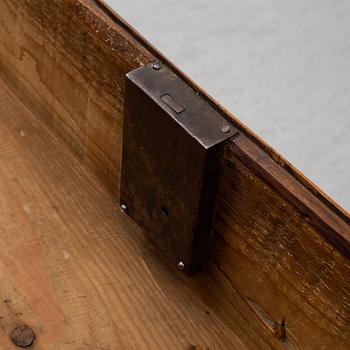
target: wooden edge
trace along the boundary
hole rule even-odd
[[[261,149],[245,136],[240,135],[231,140],[231,147],[236,156],[268,184],[272,186],[276,191],[297,207],[300,212],[305,216],[305,220],[309,222],[321,232],[325,238],[329,241],[344,255],[350,259],[350,229],[348,223],[339,218],[338,215],[322,202],[315,199],[313,194],[298,181],[287,171],[270,158],[268,154]]]
[[[298,170],[280,154],[269,145],[260,137],[245,125],[236,117],[206,92],[150,43],[136,30],[128,23],[118,15],[117,15],[113,9],[102,0],[90,0],[93,2],[109,17],[125,30],[132,36],[153,55],[174,70],[175,73],[183,79],[210,104],[226,118],[227,118],[245,135],[264,150],[275,162],[277,164],[292,176],[299,184],[310,192],[326,206],[350,225],[350,214],[343,208],[327,195],[310,180]],[[312,196],[310,196],[309,200],[313,200]],[[347,242],[348,246],[350,242]]]
[[[350,215],[342,208],[326,195],[319,188],[303,175],[277,152],[251,130],[248,128],[231,113],[223,107],[204,91],[199,86],[177,67],[172,63],[145,39],[136,30],[120,17],[107,5],[101,0],[94,0],[95,3],[110,17],[126,30],[156,57],[172,69],[217,110],[225,117],[230,119],[233,123],[246,137],[240,136],[233,142],[234,150],[244,163],[250,167],[263,179],[270,184],[298,208],[306,217],[324,236],[329,241],[343,254],[349,258],[350,256]]]
[[[119,72],[122,76],[128,70],[144,65],[157,59],[162,61],[166,64],[178,75],[183,79],[226,118],[230,119],[245,137],[257,148],[256,153],[263,152],[272,166],[264,167],[264,180],[278,178],[279,180],[277,188],[283,195],[293,199],[293,203],[297,204],[297,208],[310,217],[310,222],[317,226],[330,241],[347,256],[350,243],[349,233],[350,221],[350,216],[322,193],[319,189],[308,180],[256,135],[247,128],[237,119],[221,106],[159,52],[128,24],[117,15],[101,0],[65,0],[69,5],[74,11],[71,15],[80,18],[87,30],[92,33],[97,42],[103,42],[104,48],[118,56],[121,61],[126,62],[123,72]],[[111,94],[111,100],[115,99],[120,87],[118,84],[122,84],[122,79],[116,84],[111,83],[102,77],[98,77],[98,84]],[[249,165],[253,168],[261,169],[261,164],[251,157]],[[289,174],[288,182],[282,181],[276,176],[277,170],[286,176]],[[31,6],[40,10],[40,3],[33,2]],[[85,66],[83,73],[88,76],[90,66]],[[298,194],[298,190],[303,189],[303,195]],[[128,55],[125,54],[126,48],[130,51]],[[117,183],[117,177],[113,172],[114,179]],[[109,75],[113,70],[113,65],[108,73]],[[67,36],[65,40],[72,41]],[[79,43],[80,37],[75,37]],[[77,52],[78,58],[81,53]],[[121,28],[123,33],[119,33]]]

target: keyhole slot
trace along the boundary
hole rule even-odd
[[[163,206],[162,205],[161,210],[162,214],[167,217],[169,216],[169,209],[167,207]]]

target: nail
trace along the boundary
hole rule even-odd
[[[153,69],[158,70],[160,70],[162,67],[160,63],[154,63],[153,65]]]
[[[221,132],[224,133],[228,133],[230,130],[230,126],[228,125],[224,125],[223,127],[222,125]]]
[[[185,266],[184,262],[180,261],[179,261],[177,265],[178,269],[180,270],[184,270]]]
[[[19,347],[25,348],[31,346],[34,342],[36,338],[36,336],[32,329],[27,326],[23,325],[19,326],[18,326],[12,331],[11,335],[11,339],[14,344]]]

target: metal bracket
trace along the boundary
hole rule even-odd
[[[166,67],[157,62],[127,73],[126,80],[123,137],[123,145],[120,200],[122,208],[130,217],[147,231],[152,239],[177,266],[189,275],[197,272],[205,257],[209,239],[218,179],[220,152],[223,142],[233,136],[238,131],[220,114],[179,77]]]

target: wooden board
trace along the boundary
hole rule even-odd
[[[5,143],[3,164],[10,166],[11,172],[0,177],[12,191],[3,195],[3,203],[13,203],[3,216],[4,225],[13,225],[13,215],[22,215],[22,200],[32,198],[39,209],[32,216],[30,225],[25,226],[21,220],[12,230],[27,250],[46,231],[41,249],[39,284],[35,286],[23,277],[5,269],[0,270],[0,276],[14,276],[0,296],[9,295],[5,300],[20,300],[29,311],[21,321],[31,324],[40,334],[46,348],[53,348],[64,339],[72,339],[75,332],[84,340],[73,348],[92,348],[94,339],[104,348],[113,349],[122,343],[125,348],[192,348],[229,349],[234,348],[265,349],[347,349],[350,341],[350,313],[349,216],[231,115],[197,88],[193,82],[185,79],[219,110],[232,120],[242,133],[227,148],[222,161],[222,173],[213,230],[215,234],[208,264],[205,270],[193,279],[184,279],[170,271],[149,245],[135,226],[121,217],[113,218],[113,207],[118,201],[124,74],[130,70],[158,58],[167,63],[182,77],[180,72],[122,21],[96,0],[15,1],[3,0],[0,5],[0,75],[30,110],[22,113],[21,126],[29,118],[34,123],[43,122],[53,134],[40,124],[40,134],[32,142],[31,150],[26,146],[13,146],[24,140],[14,137],[19,129],[11,129],[11,117],[1,119]],[[31,260],[37,271],[38,255],[30,257],[17,251],[16,243],[4,240],[0,253],[5,257],[16,251],[15,260],[24,269]],[[47,305],[43,307],[38,321],[32,317],[31,305],[46,301],[43,292],[59,312],[55,314]],[[74,247],[75,259],[65,259],[58,237],[62,236],[68,245]],[[203,325],[199,305],[204,305],[217,322]],[[16,115],[19,103],[12,95],[2,109]],[[202,342],[187,335],[201,331],[207,336]],[[164,309],[159,310],[154,300],[163,296]],[[280,336],[284,319],[287,339]],[[64,270],[65,282],[60,282],[60,269]],[[23,279],[27,281],[23,287],[13,287]],[[185,324],[179,333],[173,324]],[[65,297],[64,288],[75,289]],[[132,294],[124,289],[124,285],[131,285]],[[71,265],[66,269],[61,267],[67,260]],[[175,337],[179,344],[166,343]],[[13,324],[4,328],[7,335]],[[45,159],[39,156],[45,147]],[[16,311],[8,311],[11,320]],[[195,317],[186,323],[189,313]],[[155,329],[164,334],[162,339]],[[152,305],[158,310],[155,316]],[[93,321],[96,312],[98,321]]]
[[[37,335],[36,349],[239,349],[246,348],[236,334],[219,319],[197,296],[197,287],[190,285],[194,282],[184,279],[181,273],[167,270],[144,241],[143,236],[119,211],[113,198],[99,183],[96,177],[88,173],[77,159],[73,157],[62,141],[52,135],[21,103],[4,85],[0,82],[0,225],[1,229],[0,254],[0,298],[1,350],[14,348],[8,336],[21,323],[30,326]],[[204,282],[198,282],[198,286],[206,293]]]
[[[304,215],[287,199],[253,172],[249,167],[240,160],[242,149],[253,155],[252,146],[242,137],[238,137],[229,147],[224,161],[217,206],[217,214],[214,229],[216,234],[211,258],[238,292],[242,295],[266,327],[270,324],[269,319],[275,322],[285,320],[288,340],[295,348],[306,349],[347,349],[350,344],[350,261],[322,237],[319,232],[311,223],[310,217]],[[265,156],[260,151],[260,161]]]

